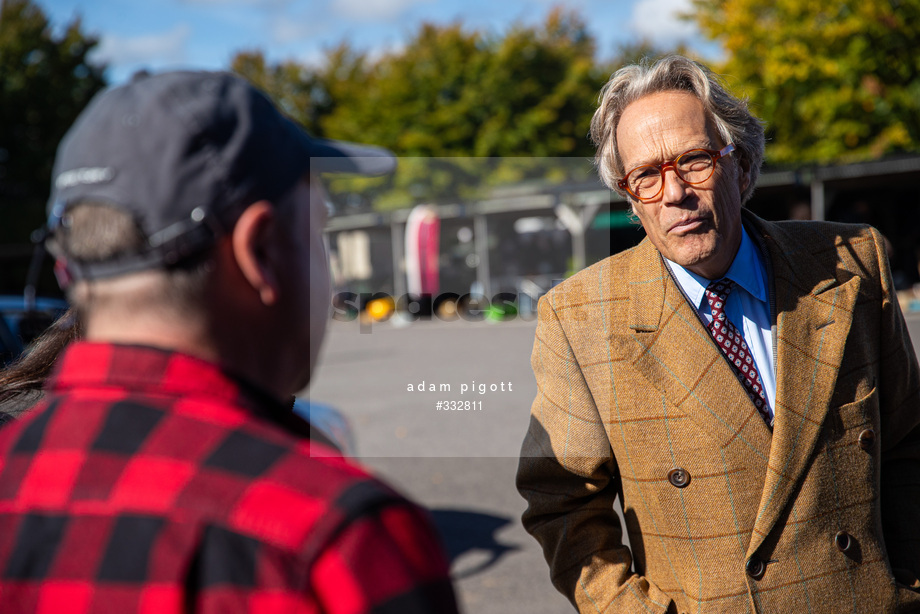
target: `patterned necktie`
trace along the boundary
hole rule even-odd
[[[773,422],[769,414],[766,396],[753,358],[740,332],[727,317],[724,311],[724,306],[734,286],[734,282],[726,278],[712,282],[706,289],[705,293],[711,308],[713,319],[708,328],[714,339],[733,367],[739,379],[744,386],[751,400],[767,424],[772,428]]]

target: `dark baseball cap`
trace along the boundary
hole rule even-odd
[[[275,202],[290,190],[306,172],[376,175],[392,172],[397,162],[392,153],[384,149],[312,137],[278,110],[266,96],[241,77],[227,72],[178,71],[153,75],[140,73],[127,84],[105,90],[93,99],[61,141],[54,166],[52,191],[48,206],[49,229],[52,234],[71,205],[83,202],[106,204],[131,213],[149,241],[144,251],[105,262],[67,262],[67,267],[73,278],[101,278],[139,270],[173,266],[205,250],[230,229],[246,206],[262,199]]]

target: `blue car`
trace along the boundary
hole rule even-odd
[[[330,405],[314,402],[307,399],[296,398],[293,408],[294,412],[309,422],[311,426],[319,431],[343,455],[352,457],[356,456],[355,437],[349,420],[339,411]]]
[[[46,298],[37,298],[31,309],[27,307],[25,300],[22,295],[16,296],[0,296],[0,365],[5,365],[19,356],[27,345],[44,331],[68,309],[68,304],[64,299]]]

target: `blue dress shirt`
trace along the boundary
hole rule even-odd
[[[773,358],[773,344],[766,269],[760,253],[746,231],[742,229],[742,237],[738,252],[725,276],[735,282],[735,286],[728,298],[725,308],[726,316],[740,329],[757,367],[767,397],[769,414],[774,415],[776,384],[775,366]],[[686,269],[670,260],[665,259],[680,286],[705,323],[711,323],[712,317],[709,301],[705,299],[705,290],[711,281]]]

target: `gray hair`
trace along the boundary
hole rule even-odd
[[[648,61],[623,67],[616,71],[599,94],[599,107],[592,118],[590,136],[597,148],[595,160],[601,179],[608,187],[625,195],[615,184],[626,174],[616,140],[616,130],[623,112],[628,105],[647,95],[668,91],[688,91],[699,99],[725,145],[732,142],[735,146],[735,156],[742,168],[749,171],[751,180],[741,196],[742,203],[747,202],[755,188],[763,158],[765,140],[762,122],[749,112],[746,99],[740,99],[730,94],[719,76],[703,65],[679,55],[670,55],[652,64]]]

